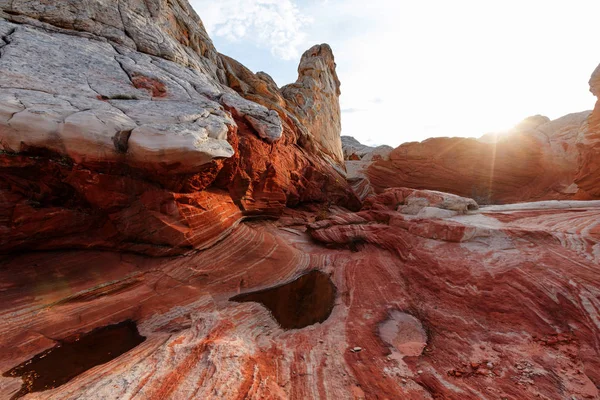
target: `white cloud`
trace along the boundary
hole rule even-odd
[[[592,51],[597,35],[594,20],[600,10],[598,0],[583,0],[566,4],[544,0],[507,0],[497,3],[478,0],[432,0],[424,2],[405,0],[370,0],[366,8],[364,0],[330,0],[326,6],[315,4],[304,12],[315,17],[310,39],[328,42],[333,48],[342,85],[341,105],[344,110],[361,110],[361,112],[345,112],[342,117],[343,134],[353,136],[363,142],[382,142],[393,145],[434,136],[480,136],[487,132],[507,129],[528,116],[541,113],[553,118],[593,107],[595,99],[589,94],[587,80],[600,60],[597,52]]]
[[[266,71],[274,76],[280,85],[293,81],[297,75],[293,63],[282,63],[280,58],[294,58],[315,43],[329,42],[334,52],[342,85],[341,105],[343,134],[353,136],[365,143],[385,143],[393,145],[434,136],[480,136],[485,133],[509,128],[527,116],[541,114],[554,118],[594,107],[595,100],[588,90],[588,78],[600,60],[596,51],[599,0],[580,0],[566,4],[544,0],[505,0],[501,2],[487,2],[479,0],[434,0],[424,1],[402,0],[213,0],[191,0],[216,42],[230,40],[239,41],[227,54],[246,64],[251,60],[253,69]],[[261,55],[250,59],[247,52],[249,45],[270,49],[276,56]]]
[[[298,57],[300,50],[305,43],[306,35],[303,28],[313,20],[301,12],[292,0],[192,0],[191,3],[200,15],[210,35],[214,37],[222,37],[232,42],[247,41],[261,48],[268,48],[275,57],[287,60]]]

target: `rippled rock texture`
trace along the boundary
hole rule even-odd
[[[56,389],[36,393],[29,398],[174,398],[375,398],[450,399],[597,398],[600,379],[599,316],[600,208],[599,202],[553,202],[477,208],[471,200],[436,192],[394,189],[372,198],[358,214],[332,207],[324,220],[313,212],[288,211],[277,221],[248,222],[232,228],[231,234],[205,251],[182,257],[155,258],[128,253],[88,251],[39,252],[6,257],[0,265],[1,281],[0,371],[5,372],[55,345],[59,340],[131,319],[146,340],[122,356],[85,372]],[[280,290],[282,300],[316,298],[325,306],[331,293],[328,279],[335,287],[332,313],[321,322],[295,329],[284,329],[266,301],[234,302],[230,298]],[[0,378],[0,393],[8,397],[21,390],[20,378]],[[289,285],[316,270],[325,274],[324,285]]]

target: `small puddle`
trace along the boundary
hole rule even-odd
[[[255,292],[241,294],[231,298],[230,301],[239,302],[258,302],[268,308],[275,319],[284,330],[303,328],[316,323],[324,322],[330,315],[333,309],[336,293],[336,288],[328,275],[319,271],[311,271],[289,283]]]
[[[61,340],[56,346],[37,355],[2,375],[6,377],[21,377],[23,381],[20,391],[13,396],[12,400],[17,399],[29,393],[43,391],[55,388],[64,384],[84,372],[96,366],[109,362],[137,346],[146,339],[138,333],[136,322],[130,321],[124,321],[119,324],[98,328],[88,333]]]

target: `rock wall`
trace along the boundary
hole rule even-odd
[[[130,49],[172,61],[182,65],[191,67],[214,79],[222,81],[224,77],[219,57],[199,17],[186,0],[116,0],[69,0],[56,2],[36,1],[21,1],[1,0],[0,5],[0,17],[19,24],[41,27],[47,30],[99,40],[104,39]]]
[[[303,54],[298,70],[298,80],[293,84],[288,85],[282,88],[282,93],[290,105],[291,110],[297,115],[301,123],[309,130],[320,147],[325,149],[337,163],[343,165],[343,154],[340,139],[341,125],[341,113],[338,99],[340,95],[340,82],[336,73],[336,66],[331,48],[326,44],[314,46]]]
[[[581,136],[578,144],[581,154],[581,162],[575,182],[583,190],[593,197],[597,199],[600,195],[600,101],[598,100],[592,113],[589,118],[589,130],[586,134]],[[600,66],[598,66],[592,75],[590,82],[590,90],[599,100],[600,98]]]
[[[345,180],[343,169],[325,152],[310,144],[311,128],[301,124],[272,81],[265,80],[273,92],[272,100],[263,92],[252,101],[238,95],[232,69],[247,71],[243,78],[254,83],[265,75],[255,75],[231,60],[216,53],[198,17],[186,2],[110,2],[64,2],[54,7],[41,2],[1,4],[4,16],[13,22],[0,19],[0,149],[0,232],[0,252],[30,249],[91,248],[130,250],[154,255],[180,253],[202,249],[222,237],[245,216],[278,216],[286,206],[326,201],[356,208],[361,206]],[[327,52],[324,62],[329,63],[333,57]]]
[[[596,189],[599,183],[592,172],[594,153],[590,144],[596,134],[589,124],[590,112],[580,112],[551,121],[544,117],[528,119],[509,132],[499,135],[486,135],[480,139],[464,138],[432,138],[419,143],[405,143],[391,152],[389,160],[379,160],[369,166],[366,174],[377,193],[389,187],[403,186],[444,191],[474,198],[482,204],[495,204],[554,199],[599,199]]]

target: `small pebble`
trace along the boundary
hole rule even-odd
[[[418,370],[417,373],[419,374],[423,374],[423,370]]]
[[[362,349],[361,347],[354,347],[351,351],[355,352],[359,352],[363,350]]]
[[[403,378],[402,380],[401,380],[403,384],[406,384],[407,382],[407,380]]]
[[[489,362],[486,364],[489,369],[492,369],[494,366],[492,362]]]

